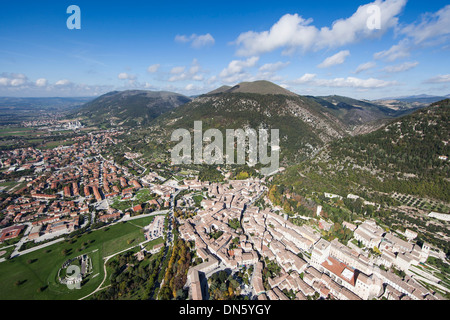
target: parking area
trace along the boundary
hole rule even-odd
[[[146,240],[151,240],[156,239],[162,236],[163,236],[164,226],[164,220],[165,216],[163,215],[157,215],[159,216],[155,216],[155,217],[151,223],[145,227],[144,226]]]

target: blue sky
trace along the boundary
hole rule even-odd
[[[224,2],[202,1],[110,1],[106,2],[73,0],[69,1],[3,1],[0,5],[0,96],[95,96],[114,90],[137,89],[168,90],[190,95],[204,93],[223,85],[233,85],[242,81],[269,80],[297,93],[307,95],[326,95],[335,94],[367,99],[418,94],[450,95],[450,5],[444,1],[395,0],[355,1],[228,1]],[[71,5],[78,5],[81,11],[81,29],[69,30],[65,24],[70,15],[65,10]],[[376,24],[369,28],[368,21]],[[379,8],[378,12],[368,9]]]

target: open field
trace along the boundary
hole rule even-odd
[[[66,141],[62,140],[58,140],[54,141],[51,141],[47,142],[43,145],[37,148],[42,149],[52,149],[59,146],[69,146],[74,144],[76,142],[67,140]]]
[[[55,299],[78,299],[95,290],[104,278],[103,258],[120,251],[135,246],[145,240],[141,225],[149,224],[154,217],[147,217],[130,222],[120,223],[91,232],[70,240],[61,242],[10,260],[0,263],[0,300],[17,299]],[[82,254],[88,254],[92,260],[93,272],[88,277],[88,281],[78,290],[68,288],[57,281],[58,271],[64,262]]]
[[[0,129],[0,137],[5,137],[18,136],[22,137],[39,135],[48,133],[45,131],[30,127],[3,127],[1,128]]]

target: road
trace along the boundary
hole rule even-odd
[[[59,242],[65,240],[64,236],[53,241],[28,249],[22,251],[18,251],[22,244],[27,241],[27,236],[30,231],[32,226],[31,223],[24,223],[28,225],[28,229],[25,231],[24,235],[19,242],[15,244],[16,248],[11,254],[11,258],[17,257],[37,250],[41,249]],[[117,223],[125,221],[129,221],[146,217],[163,214],[167,214],[170,210],[159,210],[161,211],[156,211],[148,214],[135,216],[133,217],[125,216],[121,219],[103,227],[108,227]],[[5,260],[0,260],[1,262]],[[97,230],[99,229],[94,229]]]
[[[114,224],[125,221],[129,221],[138,219],[157,215],[166,214],[170,212],[170,209],[166,209],[168,210],[163,210],[155,211],[151,213],[147,214],[143,214],[131,217],[128,215],[123,216],[122,218],[117,221],[112,224]]]
[[[172,224],[172,222],[174,218],[173,214],[175,203],[175,199],[181,190],[177,190],[174,194],[171,195],[171,199],[170,204],[171,208],[168,210],[168,217],[167,215],[168,223],[168,227],[166,241],[166,245],[167,247],[173,244]]]
[[[13,252],[11,254],[10,258],[23,254],[18,251],[22,244],[26,242],[27,238],[27,236],[31,230],[32,226],[32,223],[28,222],[23,224],[27,225],[27,229],[25,230],[23,235],[21,239],[15,244],[15,248]]]
[[[65,240],[64,236],[55,240],[38,246],[28,249],[21,251],[17,251],[17,249],[11,254],[11,258],[13,258],[29,253],[43,248]]]
[[[133,248],[139,246],[139,247],[152,240],[147,240],[138,244],[120,251],[108,256],[103,258],[104,262],[103,268],[104,270],[104,277],[102,281],[96,289],[89,294],[81,298],[78,299],[81,300],[82,300],[92,295],[97,292],[106,288],[107,287],[102,288],[103,283],[105,282],[107,278],[107,274],[106,265],[108,261],[108,260],[117,255],[127,251]]]

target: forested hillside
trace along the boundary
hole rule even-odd
[[[448,144],[450,132],[450,117],[449,99],[434,104],[427,108],[391,122],[382,128],[369,134],[345,138],[331,143],[325,148],[313,159],[288,169],[286,173],[280,178],[282,183],[311,191],[334,192],[344,195],[351,192],[356,194],[374,190],[386,193],[391,193],[395,192],[420,196],[450,202],[449,174],[450,166],[447,158],[450,154],[450,148]]]

